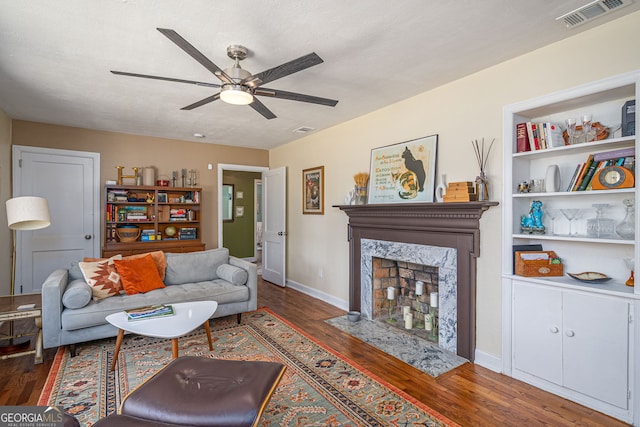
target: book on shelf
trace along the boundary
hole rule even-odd
[[[141,307],[135,309],[125,310],[125,312],[129,321],[141,320],[146,319],[160,317],[170,316],[175,314],[172,305],[159,304],[161,305],[153,305]]]
[[[545,137],[546,144],[547,148],[554,148],[558,147],[565,146],[565,142],[563,136],[563,130],[559,124],[551,122],[544,122],[543,125]]]
[[[594,154],[594,160],[598,161],[616,159],[628,157],[635,157],[635,149],[633,146],[628,148],[618,149]]]
[[[534,123],[530,122],[526,122],[526,126],[529,140],[530,146],[531,151],[535,151],[540,149],[539,141],[537,137],[537,125]]]
[[[593,158],[593,154],[589,154],[581,175],[578,180],[576,184],[576,191],[584,191],[587,185],[590,178],[589,175],[593,176],[594,170],[595,168]]]
[[[544,123],[538,123],[537,125],[537,129],[539,142],[541,149],[545,149],[548,148],[544,129]]]
[[[571,191],[574,185],[578,175],[583,165],[584,164],[578,164],[574,171],[574,172],[568,185],[566,189],[567,192]]]
[[[518,153],[523,152],[531,151],[531,147],[530,147],[528,134],[526,125],[525,121],[517,124],[516,131],[516,136],[517,144],[516,149]]]

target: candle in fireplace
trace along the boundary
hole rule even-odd
[[[406,330],[407,329],[412,329],[413,325],[413,317],[412,313],[407,313],[404,319],[405,325]]]
[[[435,308],[438,307],[438,292],[431,292],[430,297],[430,306]]]
[[[424,292],[424,282],[420,281],[417,281],[416,284],[416,290],[415,292],[417,296],[421,296]]]

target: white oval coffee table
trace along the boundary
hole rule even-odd
[[[110,371],[114,371],[125,331],[145,336],[172,339],[172,355],[174,359],[178,357],[178,338],[185,335],[203,325],[207,335],[209,349],[213,350],[209,319],[216,311],[218,304],[214,301],[197,301],[171,304],[175,315],[130,321],[125,311],[108,315],[105,319],[111,324],[119,329],[117,337],[116,346]]]

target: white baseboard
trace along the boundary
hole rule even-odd
[[[498,373],[502,373],[502,363],[501,358],[495,356],[481,351],[476,349],[475,354],[475,358],[474,363]]]
[[[296,282],[291,280],[286,280],[286,286],[296,290],[300,292],[318,299],[343,310],[348,312],[349,306],[348,301],[343,300],[323,292],[311,287]]]

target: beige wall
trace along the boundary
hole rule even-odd
[[[0,243],[0,295],[6,295],[10,293],[11,266],[12,246],[11,233],[7,226],[7,222],[5,205],[5,201],[10,198],[11,192],[11,119],[0,109]]]
[[[217,247],[217,167],[218,163],[257,166],[267,166],[269,161],[269,151],[218,145],[174,140],[60,126],[13,120],[12,143],[18,145],[74,150],[100,153],[100,176],[102,184],[108,179],[115,180],[117,176],[116,166],[124,166],[124,175],[132,174],[132,167],[142,167],[155,166],[158,176],[172,177],[170,172],[184,168],[198,170],[198,186],[203,188],[202,196],[204,216],[202,223],[202,238],[208,249]],[[206,169],[209,163],[213,164],[213,170]]]
[[[491,186],[490,198],[500,202],[502,198],[502,107],[508,104],[591,81],[640,68],[640,52],[636,44],[640,37],[640,11],[631,15],[493,67],[452,83],[270,151],[270,167],[288,166],[288,279],[326,293],[337,299],[348,300],[348,243],[346,239],[347,216],[330,205],[343,203],[345,194],[353,187],[353,174],[369,170],[370,149],[433,134],[439,134],[438,159],[438,173],[445,173],[448,181],[474,180],[478,169],[471,145],[472,139],[497,139],[487,167]],[[478,261],[477,314],[477,349],[499,358],[501,353],[501,207],[486,211],[481,221],[481,256]],[[301,215],[301,170],[320,165],[325,166],[325,215]],[[584,56],[586,45],[594,55]]]

